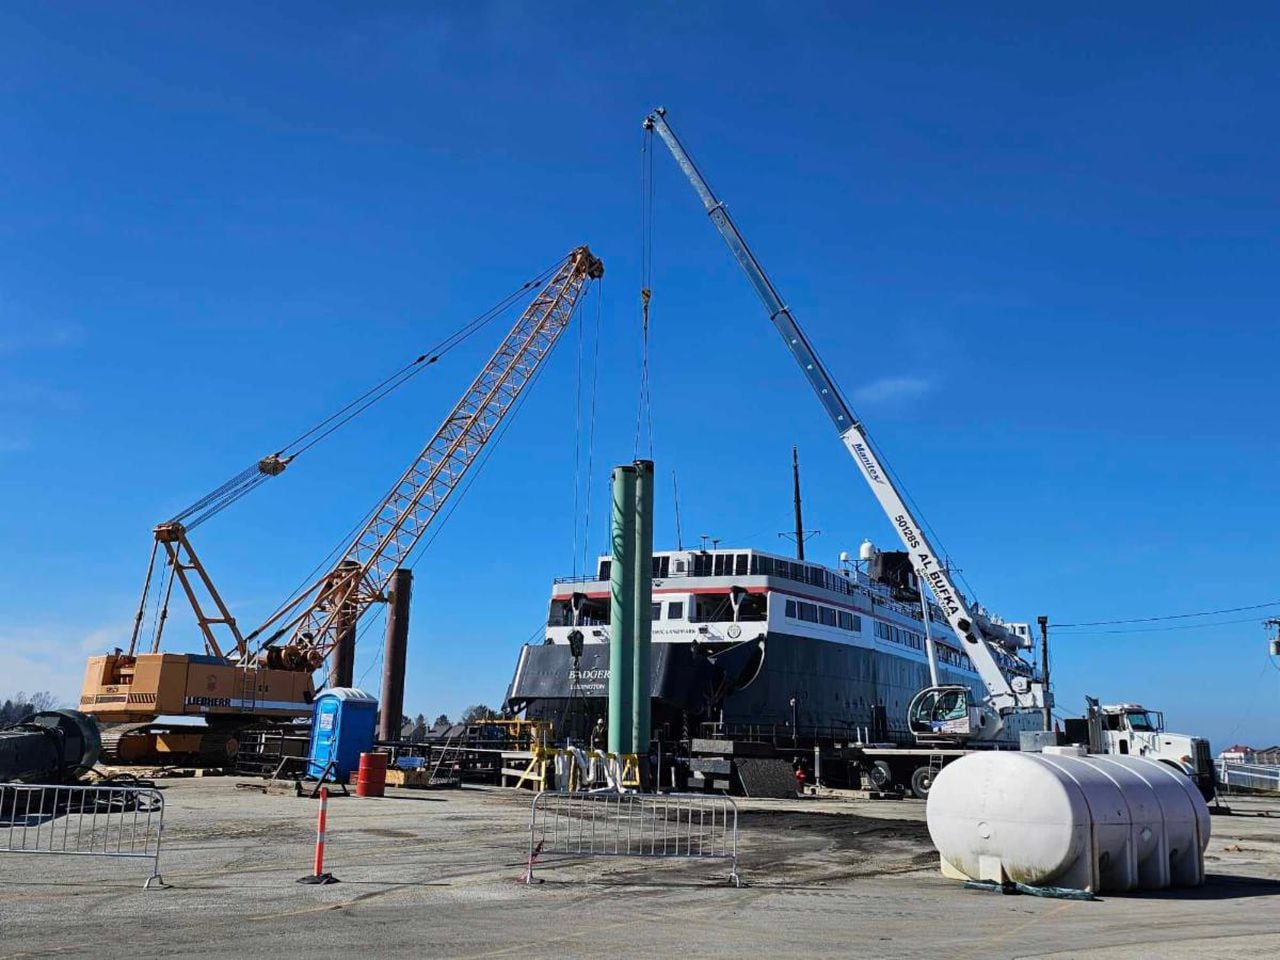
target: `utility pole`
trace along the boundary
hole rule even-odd
[[[1044,703],[1043,707],[1044,729],[1049,732],[1053,729],[1052,725],[1051,700],[1049,693],[1050,688],[1049,681],[1048,631],[1048,616],[1040,615],[1037,619],[1041,635],[1041,660],[1042,684],[1044,692],[1043,699]]]
[[[779,533],[780,537],[791,539],[796,543],[797,559],[801,561],[805,560],[805,544],[806,540],[819,534],[819,530],[805,531],[803,523],[800,478],[797,447],[793,444],[793,491],[794,533]]]

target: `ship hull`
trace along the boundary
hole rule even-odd
[[[666,642],[653,644],[651,683],[655,730],[680,725],[686,734],[700,722],[714,721],[750,734],[750,727],[776,736],[794,726],[800,735],[860,736],[878,741],[911,742],[905,714],[913,695],[931,684],[926,662],[873,648],[772,631],[763,642],[763,661],[717,672],[714,654],[725,649],[697,643]],[[587,644],[576,673],[567,644],[547,644],[523,646],[507,702],[533,719],[549,719],[579,727],[578,717],[603,716],[610,666],[608,644]],[[940,682],[969,686],[980,699],[985,693],[976,675],[941,667]]]

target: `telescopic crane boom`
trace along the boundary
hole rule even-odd
[[[722,201],[716,196],[666,120],[666,111],[658,107],[644,122],[645,129],[657,132],[694,189],[712,221],[764,305],[771,320],[822,405],[881,506],[906,547],[919,580],[928,587],[957,636],[961,638],[988,692],[988,704],[998,718],[1036,709],[1044,703],[1042,685],[1019,678],[1017,690],[1002,671],[991,646],[950,576],[950,572],[904,499],[870,441],[865,430],[738,229]],[[972,734],[986,738],[997,731],[985,729]]]

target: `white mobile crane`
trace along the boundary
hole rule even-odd
[[[1017,743],[1021,730],[1044,730],[1043,709],[1052,702],[1041,680],[1005,676],[993,650],[993,643],[1014,649],[1025,645],[1023,640],[998,625],[974,615],[953,581],[948,567],[931,544],[922,525],[910,509],[863,427],[740,233],[722,201],[717,198],[667,122],[665,109],[658,108],[644,120],[645,129],[658,133],[701,200],[709,216],[765,306],[771,320],[840,434],[841,438],[905,546],[922,587],[926,585],[970,656],[988,692],[984,702],[975,703],[967,686],[935,685],[916,693],[907,711],[910,728],[921,743],[950,744]]]

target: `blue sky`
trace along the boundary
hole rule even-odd
[[[585,317],[602,317],[601,382],[591,477],[575,432],[575,407],[589,398],[572,330],[465,501],[417,566],[407,708],[435,714],[502,697],[520,643],[538,630],[553,576],[572,573],[587,487],[593,492],[592,553],[600,546],[608,466],[632,458],[639,369],[640,120],[661,103],[982,601],[1012,618],[1076,622],[1232,607],[1280,599],[1274,568],[1280,512],[1275,412],[1280,31],[1274,6],[1080,5],[1052,13],[1023,5],[693,4],[224,4],[206,12],[159,4],[8,5],[0,15],[0,388],[0,649],[7,685],[76,695],[84,656],[127,638],[153,525],[326,414],[579,243],[591,243],[608,272]],[[673,163],[657,156],[651,354],[658,475],[678,471],[685,534],[780,550],[789,521],[789,446],[800,445],[813,556],[830,560],[867,537],[890,546],[890,529]],[[399,473],[493,346],[493,337],[468,346],[198,534],[202,555],[242,619],[263,617]],[[1059,700],[1073,710],[1087,693],[1163,707],[1172,725],[1225,741],[1280,742],[1280,667],[1267,659],[1261,612],[1206,618],[1214,626],[1124,634],[1062,630],[1054,648]],[[376,684],[377,630],[359,650],[356,673]],[[659,499],[658,548],[675,541],[670,495]],[[175,616],[169,642],[195,641],[190,620]]]

